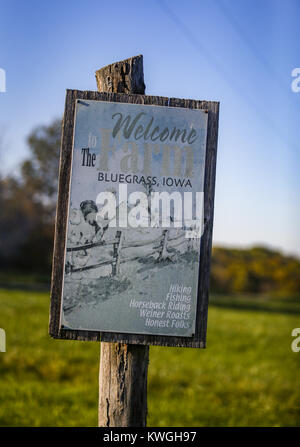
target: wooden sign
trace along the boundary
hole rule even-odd
[[[148,96],[67,90],[63,129],[51,294],[50,335],[57,338],[171,346],[205,347],[212,229],[219,103]]]

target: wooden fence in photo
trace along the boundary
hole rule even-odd
[[[158,262],[166,258],[168,254],[168,250],[171,248],[175,248],[185,243],[190,243],[190,239],[187,239],[184,232],[176,236],[171,238],[169,234],[169,230],[163,230],[162,234],[157,238],[145,240],[128,242],[124,240],[124,232],[120,231],[116,231],[116,235],[114,239],[109,241],[103,241],[72,247],[67,247],[67,252],[72,252],[89,250],[98,247],[103,246],[101,247],[113,246],[113,255],[111,259],[107,260],[91,265],[75,268],[77,267],[70,266],[69,273],[85,271],[107,265],[112,265],[112,276],[118,275],[120,270],[120,264],[141,259],[141,256],[126,257],[122,258],[122,250],[129,248],[133,248],[144,247],[154,245],[153,250],[146,254],[148,256],[152,256],[158,254],[157,262]]]

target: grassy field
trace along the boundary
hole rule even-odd
[[[206,350],[163,348],[151,347],[148,392],[148,426],[300,426],[300,383],[299,378],[300,354],[291,351],[291,330],[300,326],[300,301],[295,298],[241,297],[213,297],[209,311],[208,330],[208,346]],[[7,342],[7,353],[0,353],[0,426],[95,426],[97,422],[99,344],[91,342],[54,341],[47,335],[49,299],[48,293],[0,289],[0,326],[6,330]]]

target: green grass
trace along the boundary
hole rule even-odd
[[[148,399],[149,414],[148,426],[300,426],[300,391],[299,378],[300,354],[291,351],[291,330],[300,326],[300,302],[295,298],[285,299],[249,296],[245,297],[212,297],[208,321],[208,348],[204,350],[150,347],[150,356]],[[53,340],[47,335],[49,299],[47,293],[1,289],[0,294],[0,326],[6,330],[7,342],[7,353],[0,353],[0,426],[95,426],[97,422],[99,344],[91,342],[77,342]]]

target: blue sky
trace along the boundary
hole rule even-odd
[[[26,137],[35,125],[50,123],[53,118],[63,115],[65,88],[96,90],[94,71],[108,64],[138,54],[144,54],[146,94],[221,101],[214,230],[214,242],[218,244],[245,246],[262,243],[300,256],[300,208],[299,143],[300,93],[294,93],[291,88],[293,68],[300,67],[300,0],[190,0],[116,1],[112,3],[100,0],[23,1],[0,0],[0,68],[5,69],[7,78],[6,93],[0,93],[0,131],[4,146],[0,155],[1,170],[5,172],[17,172],[19,163],[28,155]]]

